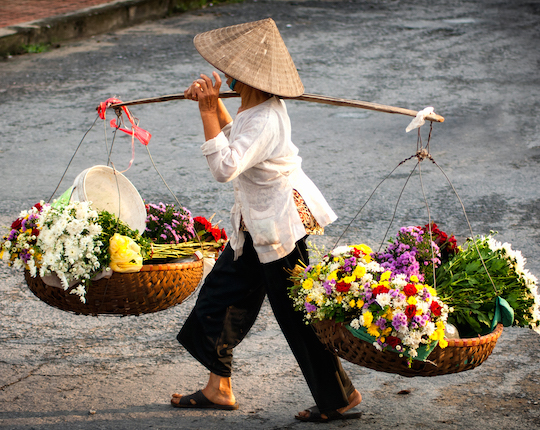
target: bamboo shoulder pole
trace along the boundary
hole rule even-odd
[[[297,100],[339,106],[353,107],[394,114],[399,114],[414,117],[417,115],[417,111],[391,106],[368,102],[355,100],[351,100],[320,95],[312,94],[304,94],[297,97],[283,97],[284,99]],[[162,96],[142,99],[124,102],[112,105],[111,108],[118,108],[124,106],[128,106],[186,99],[182,93]],[[426,116],[425,119],[429,121],[440,122],[444,122],[444,117],[434,113]],[[220,92],[220,98],[233,98],[241,96],[233,91],[227,91],[225,92]]]

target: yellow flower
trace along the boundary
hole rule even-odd
[[[117,233],[110,239],[109,246],[109,251],[111,258],[110,266],[113,271],[123,273],[131,273],[140,271],[142,267],[143,259],[140,251],[140,247],[130,238]]]
[[[387,281],[390,279],[391,275],[391,271],[386,271],[381,275],[380,280],[380,282]]]
[[[364,305],[364,301],[360,299],[358,299],[356,303],[356,305],[358,308],[362,308]]]
[[[354,308],[356,304],[354,299],[353,299],[349,302],[349,306],[352,308]]]
[[[366,244],[362,244],[359,246],[362,251],[363,252],[367,254],[371,254],[372,252],[371,248],[367,245]]]
[[[392,309],[389,306],[388,308],[382,315],[382,317],[389,321],[392,321],[393,317]]]
[[[443,349],[447,347],[448,346],[448,342],[445,338],[439,340],[439,344],[438,345]]]
[[[388,336],[392,331],[392,327],[387,327],[382,333],[383,336]]]
[[[435,297],[437,296],[437,292],[436,291],[433,287],[429,286],[426,285],[426,287],[428,291],[431,296],[431,297]]]
[[[352,276],[345,276],[343,279],[344,282],[349,284],[355,281],[356,277],[354,275]]]
[[[380,335],[379,329],[377,325],[375,324],[371,324],[367,329],[367,333],[370,335],[375,337],[379,337]]]
[[[417,300],[416,297],[412,296],[411,296],[407,299],[407,303],[410,305],[415,305],[417,304]]]
[[[306,290],[310,290],[313,286],[313,279],[309,278],[305,280],[304,280],[302,284],[302,287]]]
[[[327,278],[329,281],[332,280],[336,280],[337,282],[337,271],[334,271],[330,273]]]
[[[339,294],[336,298],[336,302],[339,304],[341,304],[343,297],[340,295]]]
[[[368,256],[372,253],[372,251],[370,247],[364,244],[360,244],[360,245],[353,246],[357,249],[358,249]]]
[[[306,298],[306,302],[311,302],[312,299],[310,295],[307,295]]]
[[[438,329],[434,331],[430,337],[433,341],[434,340],[444,341],[444,329]]]
[[[410,278],[410,280],[411,282],[418,283],[419,281],[418,277],[416,275],[412,275]]]
[[[370,311],[366,311],[363,315],[364,322],[363,325],[366,328],[370,326],[373,320],[373,315]]]
[[[366,268],[363,266],[356,266],[356,267],[353,272],[353,275],[358,279],[362,278],[366,273]]]

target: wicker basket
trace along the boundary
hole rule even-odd
[[[140,272],[134,273],[115,273],[108,279],[102,279],[92,282],[87,290],[86,303],[82,303],[77,295],[71,294],[63,289],[46,285],[39,276],[35,278],[31,277],[28,271],[25,271],[25,279],[31,291],[40,299],[51,306],[59,309],[77,314],[98,316],[99,315],[116,315],[121,316],[145,314],[160,311],[181,303],[195,291],[202,277],[203,271],[203,260],[192,262],[144,265]]]
[[[313,324],[314,329],[321,342],[330,350],[347,361],[375,370],[389,373],[393,373],[408,377],[419,376],[434,376],[460,372],[472,369],[483,363],[492,352],[498,339],[503,332],[503,325],[499,324],[492,333],[477,338],[449,340],[448,346],[443,349],[438,346],[433,350],[426,361],[414,360],[409,369],[406,357],[401,357],[396,353],[389,351],[380,352],[371,344],[357,338],[342,324],[331,321],[324,321]]]

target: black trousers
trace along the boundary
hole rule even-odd
[[[348,398],[354,391],[354,386],[343,369],[338,358],[328,351],[318,339],[312,328],[304,323],[302,313],[294,310],[291,300],[288,296],[288,289],[291,285],[287,269],[292,269],[299,260],[308,262],[308,254],[304,240],[299,241],[294,251],[286,257],[271,263],[265,264],[260,263],[249,234],[247,234],[241,257],[234,262],[234,252],[228,244],[201,288],[196,304],[177,337],[178,341],[203,365],[214,374],[225,377],[231,377],[232,371],[233,349],[243,340],[255,321],[266,294],[277,321],[301,369],[317,405],[322,412],[329,412],[348,405]]]

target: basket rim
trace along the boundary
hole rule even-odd
[[[473,338],[453,339],[447,339],[449,347],[468,347],[481,345],[495,341],[500,337],[503,331],[503,323],[498,323],[494,331],[485,335]]]
[[[193,268],[199,266],[203,264],[203,260],[201,258],[200,260],[183,262],[150,264],[143,265],[139,272],[160,271],[177,270],[181,270]]]

